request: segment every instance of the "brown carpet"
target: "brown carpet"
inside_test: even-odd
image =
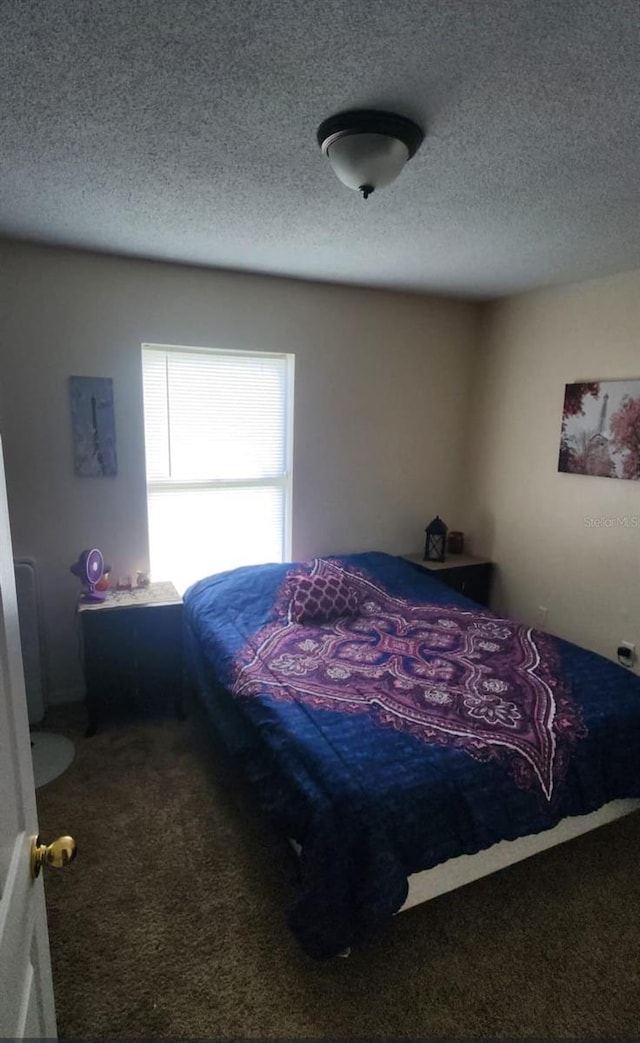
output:
[[[62,1037],[284,1038],[581,1037],[638,1039],[640,1023],[640,871],[640,815],[636,815],[396,917],[385,935],[347,959],[316,963],[300,952],[285,924],[284,909],[294,879],[290,856],[252,806],[249,794],[221,755],[196,749],[190,724],[171,721],[124,723],[84,739],[82,710],[49,715],[48,727],[66,731],[77,743],[77,758],[67,773],[39,791],[41,831],[47,839],[67,830],[76,836],[80,851],[77,861],[62,872],[49,871],[46,883],[59,1030]]]

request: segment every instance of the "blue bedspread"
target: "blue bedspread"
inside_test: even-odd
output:
[[[464,853],[473,854],[499,841],[546,830],[568,815],[586,814],[615,798],[640,797],[640,679],[600,656],[492,615],[401,559],[373,552],[330,559],[327,568],[354,584],[359,610],[334,622],[295,622],[287,615],[289,578],[300,570],[289,564],[245,567],[200,581],[185,594],[191,665],[200,694],[231,748],[242,753],[249,773],[260,781],[260,794],[278,828],[302,844],[300,888],[289,921],[305,950],[316,956],[332,956],[383,923],[406,900],[407,876]]]

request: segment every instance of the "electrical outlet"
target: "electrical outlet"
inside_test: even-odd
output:
[[[620,664],[629,669],[633,669],[636,658],[636,647],[634,643],[628,642],[620,642],[617,648],[617,657]]]
[[[537,611],[537,618],[538,626],[542,628],[546,627],[548,616],[548,611],[547,606],[539,605]]]

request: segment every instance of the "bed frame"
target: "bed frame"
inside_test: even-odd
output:
[[[449,860],[431,869],[409,876],[409,890],[407,898],[400,912],[462,886],[615,820],[640,810],[640,799],[625,799],[610,802],[591,814],[565,818],[554,827],[541,833],[522,837],[512,841],[501,841],[486,850],[473,855],[463,855]]]

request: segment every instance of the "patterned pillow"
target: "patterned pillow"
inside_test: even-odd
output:
[[[356,615],[359,607],[359,597],[357,592],[348,582],[345,576],[335,569],[324,566],[321,562],[315,564],[311,573],[293,574],[288,578],[288,587],[290,594],[289,617],[293,622],[302,623],[309,621],[320,622],[329,622],[338,618]]]

